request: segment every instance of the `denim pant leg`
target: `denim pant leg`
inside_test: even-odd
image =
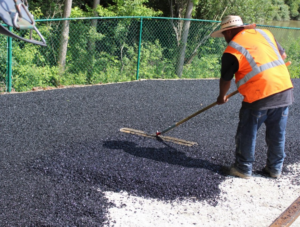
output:
[[[268,117],[265,122],[266,128],[266,142],[268,147],[267,156],[267,166],[271,173],[276,174],[280,174],[281,172],[285,155],[284,148],[285,150],[285,133],[288,116],[288,107],[277,108],[268,110]]]
[[[239,122],[235,139],[236,141],[236,159],[234,165],[239,171],[245,174],[252,175],[252,165],[255,160],[255,152],[256,138],[257,132],[261,125],[266,119],[267,115],[267,110],[253,110],[245,108],[241,108],[239,116]]]

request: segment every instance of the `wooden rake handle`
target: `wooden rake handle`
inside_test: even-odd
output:
[[[169,131],[185,122],[192,118],[216,105],[217,105],[217,102],[215,102],[200,110],[185,118],[178,122],[177,122],[171,126],[170,126],[164,130],[160,132],[158,131],[156,132],[156,136],[158,136],[164,134]],[[238,90],[235,91],[231,93],[227,96],[227,99],[233,96],[238,93]],[[287,66],[289,66],[291,63],[291,61],[289,61],[284,64]]]
[[[217,102],[215,102],[198,111],[185,118],[178,122],[177,122],[171,126],[170,126],[164,130],[160,132],[156,132],[157,137],[158,136],[164,134],[169,131],[178,126],[194,117],[207,110],[215,106],[216,104],[217,106]],[[229,98],[238,93],[238,90],[237,90],[233,92],[228,95],[227,98]]]

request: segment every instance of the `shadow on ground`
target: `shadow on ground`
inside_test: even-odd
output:
[[[134,195],[160,199],[165,199],[169,200],[187,197],[192,197],[195,199],[207,199],[214,204],[216,198],[219,193],[218,185],[226,178],[222,172],[222,166],[203,159],[190,156],[179,149],[186,149],[180,145],[176,147],[164,144],[153,140],[148,141],[146,146],[139,145],[129,139],[125,140],[111,140],[99,142],[74,144],[68,147],[57,148],[50,156],[46,155],[36,160],[29,165],[30,171],[36,174],[41,174],[57,180],[61,179],[73,182],[80,182],[84,185],[89,185],[94,188],[98,188],[102,190],[109,190],[117,192],[122,191],[126,191]],[[156,147],[152,147],[151,144],[155,144]],[[194,153],[192,148],[190,155]]]

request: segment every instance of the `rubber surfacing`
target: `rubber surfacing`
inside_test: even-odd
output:
[[[104,191],[125,191],[133,195],[164,200],[171,200],[189,197],[198,200],[206,200],[212,205],[217,205],[220,191],[218,186],[227,176],[223,169],[234,161],[234,139],[242,97],[238,95],[231,98],[228,103],[212,108],[171,131],[168,136],[196,142],[197,146],[190,147],[119,132],[120,128],[127,127],[152,132],[162,129],[215,101],[218,93],[218,80],[179,80],[177,81],[144,81],[77,88],[4,95],[0,96],[1,113],[0,115],[1,143],[0,162],[0,226],[8,226],[99,226],[106,221],[106,212],[111,205],[103,195]],[[299,162],[299,144],[300,80],[293,80],[295,88],[295,102],[290,108],[289,119],[286,138],[286,156],[285,165]],[[259,131],[256,150],[256,160],[253,170],[259,172],[265,164],[266,150],[264,139],[264,126]],[[282,175],[288,174],[285,168]]]

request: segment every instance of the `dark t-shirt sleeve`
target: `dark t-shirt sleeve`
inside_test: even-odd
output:
[[[221,61],[222,62],[221,67],[221,78],[226,81],[231,81],[234,76],[234,74],[238,71],[239,65],[238,61],[234,55],[228,53],[224,53],[222,56]]]

